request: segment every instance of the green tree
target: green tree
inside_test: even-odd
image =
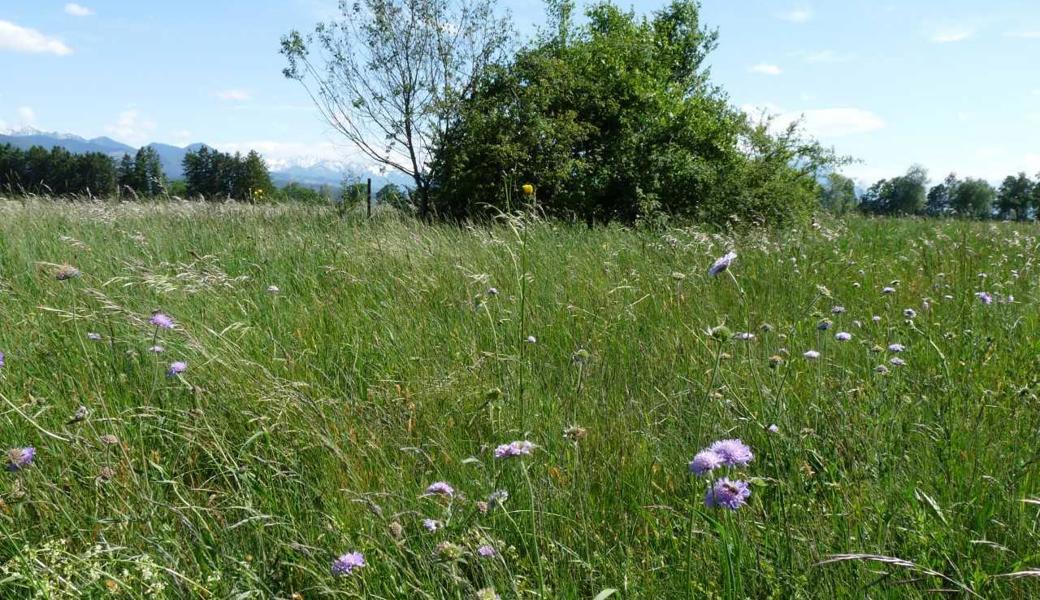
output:
[[[957,214],[961,216],[979,218],[986,218],[990,216],[993,202],[996,196],[994,188],[986,180],[968,178],[958,185],[951,198],[952,207]]]
[[[407,190],[393,183],[389,183],[381,188],[375,195],[375,199],[376,203],[382,206],[387,206],[408,214],[414,214],[418,208],[414,204],[413,199]]]
[[[241,193],[236,197],[258,201],[270,196],[274,188],[267,165],[259,153],[252,149],[242,161],[239,175],[240,179],[234,186]]]
[[[500,58],[510,33],[507,22],[495,16],[494,0],[363,0],[340,3],[340,21],[319,24],[312,35],[305,37],[295,30],[282,38],[282,52],[288,63],[282,74],[303,84],[324,119],[368,158],[410,176],[419,192],[422,217],[428,215],[430,188],[434,176],[429,163],[433,147],[457,119],[462,100],[468,96],[487,66]]]
[[[927,196],[926,207],[926,213],[931,216],[942,216],[947,215],[952,212],[952,196],[956,190],[960,183],[955,173],[950,173],[943,182],[938,184],[930,189]]]
[[[860,206],[864,212],[886,215],[912,215],[922,213],[926,205],[926,187],[928,180],[927,170],[918,165],[914,165],[903,175],[891,179],[878,181],[867,190]]]
[[[826,210],[839,215],[844,214],[855,208],[858,202],[855,189],[855,183],[850,179],[838,173],[830,173],[827,178],[827,182],[821,187],[820,204]]]
[[[1030,206],[1033,202],[1034,184],[1024,172],[1020,172],[1017,176],[1009,176],[1004,179],[998,193],[997,204],[1001,219],[1007,219],[1014,212],[1016,220],[1026,220]]]

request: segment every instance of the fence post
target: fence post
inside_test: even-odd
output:
[[[367,178],[367,217],[371,218],[372,204],[372,183],[371,178]]]

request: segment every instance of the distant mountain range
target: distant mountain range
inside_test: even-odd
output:
[[[362,166],[343,162],[310,159],[267,161],[273,181],[280,186],[292,182],[312,187],[327,185],[339,186],[345,178],[373,178],[373,189],[378,189],[389,183],[408,186],[410,180],[397,172],[385,176],[375,175]],[[30,127],[14,130],[0,130],[0,145],[7,144],[23,149],[38,146],[49,148],[60,146],[73,153],[101,152],[118,160],[125,154],[134,154],[139,149],[106,137],[88,139],[73,134],[41,131]],[[166,176],[172,180],[183,178],[183,160],[188,151],[196,151],[208,145],[197,143],[182,147],[160,143],[151,143],[147,145],[157,151]]]

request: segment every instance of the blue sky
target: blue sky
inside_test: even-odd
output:
[[[925,165],[936,180],[950,171],[996,180],[1013,171],[1040,172],[1040,3],[1036,0],[814,0],[703,0],[703,20],[721,31],[719,48],[711,57],[713,79],[728,91],[733,104],[778,115],[781,122],[804,115],[805,127],[823,142],[863,161],[846,170],[862,182],[896,174],[915,162]],[[335,0],[223,0],[164,2],[85,0],[75,4],[42,0],[0,0],[0,129],[27,126],[88,136],[106,135],[135,145],[157,140],[180,145],[202,141],[228,150],[258,148],[274,162],[302,157],[355,160],[354,153],[321,123],[301,87],[281,77],[283,62],[277,51],[279,37],[291,28],[307,29],[336,13]],[[544,18],[540,1],[504,0],[521,33],[534,31]],[[663,2],[643,0],[619,4],[646,13]]]

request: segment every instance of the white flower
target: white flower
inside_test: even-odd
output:
[[[835,339],[839,341],[848,341],[852,339],[852,334],[845,332],[839,332],[835,334]]]
[[[803,353],[803,355],[806,358],[812,360],[818,359],[820,357],[820,353],[815,350],[809,350]]]

